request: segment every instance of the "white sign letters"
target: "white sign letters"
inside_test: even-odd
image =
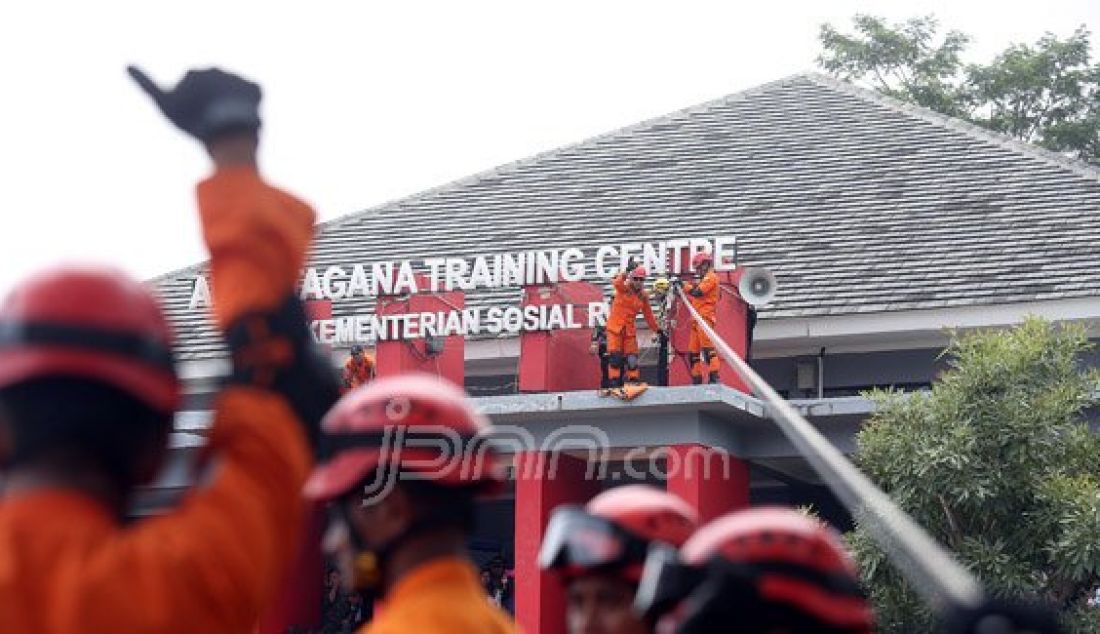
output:
[[[521,251],[464,257],[443,257],[305,268],[299,291],[301,300],[327,300],[335,302],[359,298],[521,286],[609,278],[633,260],[646,267],[651,277],[686,273],[682,266],[699,252],[712,252],[716,271],[736,268],[736,239],[732,235],[709,238],[690,238],[653,242],[604,245],[588,251],[577,248]],[[562,305],[456,310],[448,312],[393,315],[366,315],[314,321],[311,328],[317,341],[328,344],[370,343],[382,340],[441,336],[512,333],[527,331],[590,327],[603,322],[608,310],[604,303],[589,304],[586,320],[578,320],[574,305]],[[190,309],[209,308],[212,300],[209,284],[203,275],[196,278],[189,303]]]

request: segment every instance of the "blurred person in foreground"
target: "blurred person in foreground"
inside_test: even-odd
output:
[[[843,546],[838,534],[822,522],[790,509],[766,507],[735,512],[714,520],[697,531],[680,549],[654,548],[649,553],[636,599],[636,610],[658,623],[657,631],[691,634],[735,631],[750,634],[869,634],[873,627],[872,610],[859,585],[855,564]]]
[[[487,601],[478,570],[465,551],[473,527],[476,496],[499,489],[504,477],[484,440],[490,426],[461,388],[429,374],[409,374],[377,379],[346,394],[322,421],[324,462],[317,467],[304,488],[308,499],[329,503],[330,525],[325,538],[325,549],[342,566],[353,589],[371,588],[381,597],[372,621],[361,630],[370,634],[509,633],[516,629],[508,615]]]
[[[681,546],[697,527],[697,515],[690,505],[675,495],[646,485],[627,485],[608,490],[596,496],[585,507],[567,506],[556,508],[550,519],[540,553],[540,567],[558,572],[567,593],[567,624],[570,634],[643,634],[651,631],[650,624],[632,610],[648,547],[655,542],[674,548]]]
[[[178,507],[153,518],[130,521],[128,512],[135,488],[150,482],[163,462],[181,387],[172,358],[172,334],[159,305],[145,286],[110,268],[59,266],[25,280],[0,305],[0,459],[4,483],[0,499],[0,632],[242,632],[250,629],[273,596],[297,545],[296,538],[304,507],[298,494],[310,468],[310,443],[321,415],[338,395],[335,375],[315,355],[294,285],[313,234],[314,213],[305,203],[265,183],[257,168],[260,86],[216,69],[189,72],[172,91],[163,91],[136,68],[130,72],[172,122],[202,143],[213,161],[214,173],[197,186],[204,239],[210,251],[215,323],[231,352],[232,370],[215,402],[206,455],[207,473]]]

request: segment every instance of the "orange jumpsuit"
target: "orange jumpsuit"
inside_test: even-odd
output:
[[[272,596],[296,550],[304,506],[298,494],[311,466],[308,446],[303,429],[282,395],[251,387],[235,386],[224,389],[215,402],[215,420],[209,436],[211,479],[193,490],[177,508],[157,517],[122,525],[108,510],[82,492],[66,489],[44,489],[0,499],[0,632],[248,632]],[[263,184],[254,170],[240,168],[217,173],[198,187],[204,232],[212,257],[213,288],[217,323],[223,327],[245,311],[276,306],[291,290],[312,233],[313,213],[304,204]]]
[[[359,631],[364,634],[511,634],[518,630],[507,614],[490,604],[475,568],[470,562],[459,558],[443,558],[429,562],[413,570],[388,591],[385,601],[380,605],[373,620]]]
[[[692,362],[691,372],[695,382],[702,382],[705,369],[710,378],[716,379],[720,366],[720,361],[714,350],[713,343],[692,319],[689,342],[689,350]],[[716,315],[720,289],[717,273],[710,269],[699,282],[688,286],[685,290],[691,304],[712,329],[716,324]],[[702,292],[701,296],[694,296],[692,292]]]
[[[637,357],[639,349],[637,341],[636,320],[638,313],[642,313],[650,329],[655,332],[659,329],[651,307],[648,294],[643,290],[637,292],[631,289],[626,279],[626,274],[620,273],[614,277],[612,281],[615,292],[606,326],[609,361],[609,377],[613,386],[621,383],[623,367],[626,366],[626,381],[636,381],[640,380],[640,370]]]
[[[374,376],[375,362],[373,356],[368,353],[364,352],[358,361],[354,356],[350,356],[345,363],[343,371],[343,384],[345,389],[349,390],[369,382]]]

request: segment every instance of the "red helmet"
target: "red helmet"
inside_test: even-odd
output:
[[[307,498],[324,501],[341,497],[377,470],[381,463],[422,474],[421,479],[439,484],[455,486],[476,486],[494,490],[504,482],[504,476],[495,460],[495,452],[486,444],[479,444],[491,427],[489,421],[475,409],[464,391],[451,383],[429,374],[406,374],[379,379],[349,392],[331,409],[321,422],[322,448],[327,454],[306,483],[304,491]],[[445,460],[445,453],[454,448],[460,460]]]
[[[645,267],[641,266],[636,266],[630,273],[630,279],[644,280],[647,276],[648,273]]]
[[[603,492],[591,499],[584,509],[591,515],[609,520],[647,541],[662,541],[677,547],[682,546],[698,526],[698,514],[689,504],[677,496],[647,485],[636,484],[617,487]]]
[[[573,506],[558,507],[551,518],[540,553],[540,567],[554,569],[568,576],[582,575],[594,570],[611,572],[635,584],[641,579],[646,553],[650,543],[659,542],[678,547],[689,537],[697,525],[697,514],[687,503],[674,495],[646,485],[628,485],[606,491],[593,498],[584,509]]]
[[[0,305],[0,388],[36,378],[66,376],[85,378],[118,388],[161,412],[173,412],[178,405],[179,383],[173,364],[170,328],[157,302],[147,288],[118,270],[99,267],[62,266],[39,272],[13,289]]]
[[[713,263],[713,257],[711,253],[707,252],[700,252],[693,256],[691,261],[691,265],[694,270],[698,270],[702,265],[704,263]]]
[[[699,628],[686,627],[687,621],[706,622],[709,617],[720,621],[729,610],[753,613],[752,604],[777,606],[777,614],[793,614],[847,632],[870,632],[873,624],[872,612],[859,587],[856,567],[835,531],[822,522],[787,508],[765,507],[732,513],[711,522],[693,535],[679,551],[680,563],[698,572],[694,582],[704,596],[688,602],[693,613],[681,615],[683,630],[692,631]],[[659,584],[659,578],[677,579],[675,574],[663,575],[647,563],[647,573]],[[647,588],[646,593],[652,596],[675,596],[673,591]],[[661,562],[659,557],[653,557],[656,569]],[[767,614],[762,608],[754,611],[758,615]],[[690,595],[695,591],[690,589],[680,595]]]

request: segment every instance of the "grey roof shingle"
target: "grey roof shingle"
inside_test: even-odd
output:
[[[546,153],[320,225],[310,262],[315,266],[574,246],[585,247],[622,242],[624,226],[633,242],[727,232],[738,236],[740,262],[769,266],[779,277],[779,294],[762,319],[904,310],[1100,296],[1100,170],[971,125],[816,74],[800,74]],[[221,356],[220,344],[203,317],[186,306],[197,265],[154,279],[177,328],[183,359]],[[467,305],[517,302],[516,288],[468,293]],[[337,302],[336,316],[371,311],[371,301]]]

